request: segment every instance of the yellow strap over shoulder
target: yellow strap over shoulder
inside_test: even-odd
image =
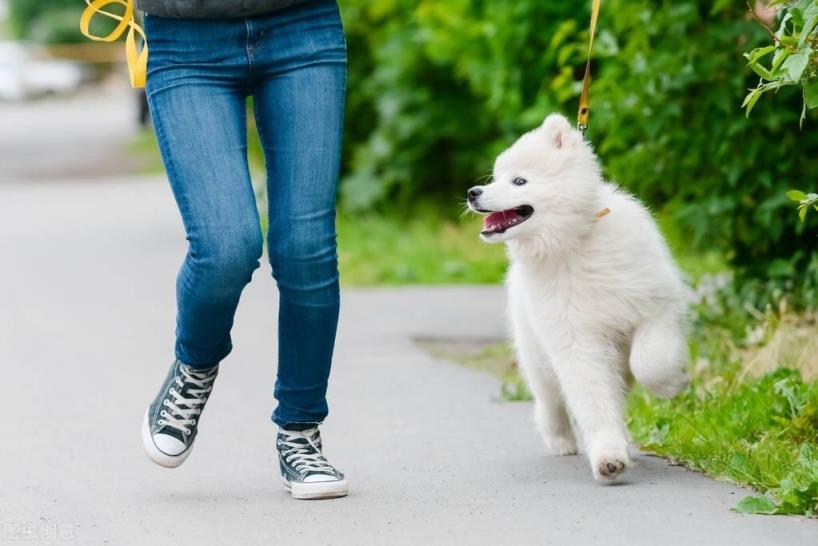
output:
[[[87,6],[81,16],[80,23],[80,30],[86,37],[94,41],[111,42],[115,41],[127,30],[126,41],[125,45],[127,62],[132,88],[141,88],[145,86],[147,69],[148,49],[146,36],[142,28],[135,22],[133,0],[85,0]],[[104,36],[95,35],[90,33],[90,23],[93,16],[98,13],[118,21],[118,25],[108,34]],[[125,9],[121,16],[101,9],[111,4],[121,4]],[[136,34],[141,36],[143,43],[141,50],[137,48]]]
[[[588,125],[589,113],[590,107],[589,100],[589,96],[591,77],[591,56],[596,29],[601,0],[593,0],[590,24],[588,53],[579,104],[577,123],[578,128],[584,133]]]

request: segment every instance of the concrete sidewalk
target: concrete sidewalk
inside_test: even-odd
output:
[[[140,172],[146,161],[138,154],[129,153],[129,143],[139,134],[138,117],[138,92],[133,90],[124,78],[111,81],[105,85],[88,87],[70,96],[55,96],[29,101],[0,101],[0,117],[3,129],[0,133],[0,184],[15,178],[36,182],[47,180],[59,181],[67,178],[102,179],[121,173]]]
[[[242,300],[235,328],[235,351],[224,364],[193,454],[181,468],[170,471],[151,464],[142,452],[138,427],[146,404],[155,393],[171,359],[174,275],[184,253],[184,238],[168,188],[160,180],[124,180],[101,184],[7,184],[0,186],[0,356],[0,417],[4,439],[0,444],[0,542],[30,539],[31,543],[228,545],[257,544],[412,544],[705,545],[818,544],[818,520],[739,515],[729,510],[747,491],[713,481],[655,458],[643,457],[625,485],[609,487],[595,485],[583,457],[546,458],[528,420],[529,405],[497,403],[498,383],[493,377],[431,359],[411,342],[415,336],[496,337],[502,335],[503,295],[496,287],[345,290],[336,362],[330,390],[331,416],[324,429],[328,454],[350,477],[352,492],[348,498],[321,502],[292,501],[277,479],[269,414],[273,407],[275,292],[266,265],[257,274]]]

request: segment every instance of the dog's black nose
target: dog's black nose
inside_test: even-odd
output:
[[[483,189],[480,187],[473,187],[468,190],[467,194],[470,201],[474,201],[475,200],[483,193]]]

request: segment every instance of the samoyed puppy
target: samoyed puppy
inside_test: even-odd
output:
[[[597,159],[591,147],[563,116],[552,114],[537,128],[525,134],[496,159],[491,183],[468,189],[468,208],[485,216],[481,238],[488,243],[505,243],[511,263],[507,277],[510,328],[522,374],[534,397],[534,420],[549,453],[562,455],[577,454],[577,438],[582,442],[596,480],[616,480],[630,465],[628,436],[623,417],[627,393],[633,378],[660,397],[672,397],[688,385],[685,316],[688,290],[650,213],[636,198],[603,179]]]

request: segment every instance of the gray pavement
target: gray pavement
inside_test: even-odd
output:
[[[145,161],[127,152],[127,142],[138,135],[138,94],[125,84],[125,79],[117,73],[117,78],[102,86],[86,87],[71,96],[55,96],[24,102],[0,102],[0,184],[21,178],[31,182],[36,180],[99,179],[140,169]]]
[[[146,404],[154,394],[171,359],[173,324],[173,280],[184,251],[184,239],[169,190],[161,179],[132,179],[90,183],[0,184],[0,420],[4,437],[0,443],[0,543],[30,538],[30,543],[227,545],[250,544],[484,544],[635,545],[818,545],[818,520],[738,515],[728,510],[747,492],[650,457],[640,457],[626,484],[606,487],[593,483],[585,459],[545,457],[530,424],[528,404],[497,403],[498,383],[493,377],[430,358],[412,342],[413,337],[498,337],[503,331],[503,295],[497,287],[345,290],[325,441],[330,457],[350,476],[350,497],[331,501],[293,501],[281,487],[274,468],[274,431],[269,422],[275,366],[275,291],[267,266],[258,271],[242,300],[235,327],[235,351],[225,362],[192,456],[182,467],[171,471],[153,465],[142,452],[138,427]]]

